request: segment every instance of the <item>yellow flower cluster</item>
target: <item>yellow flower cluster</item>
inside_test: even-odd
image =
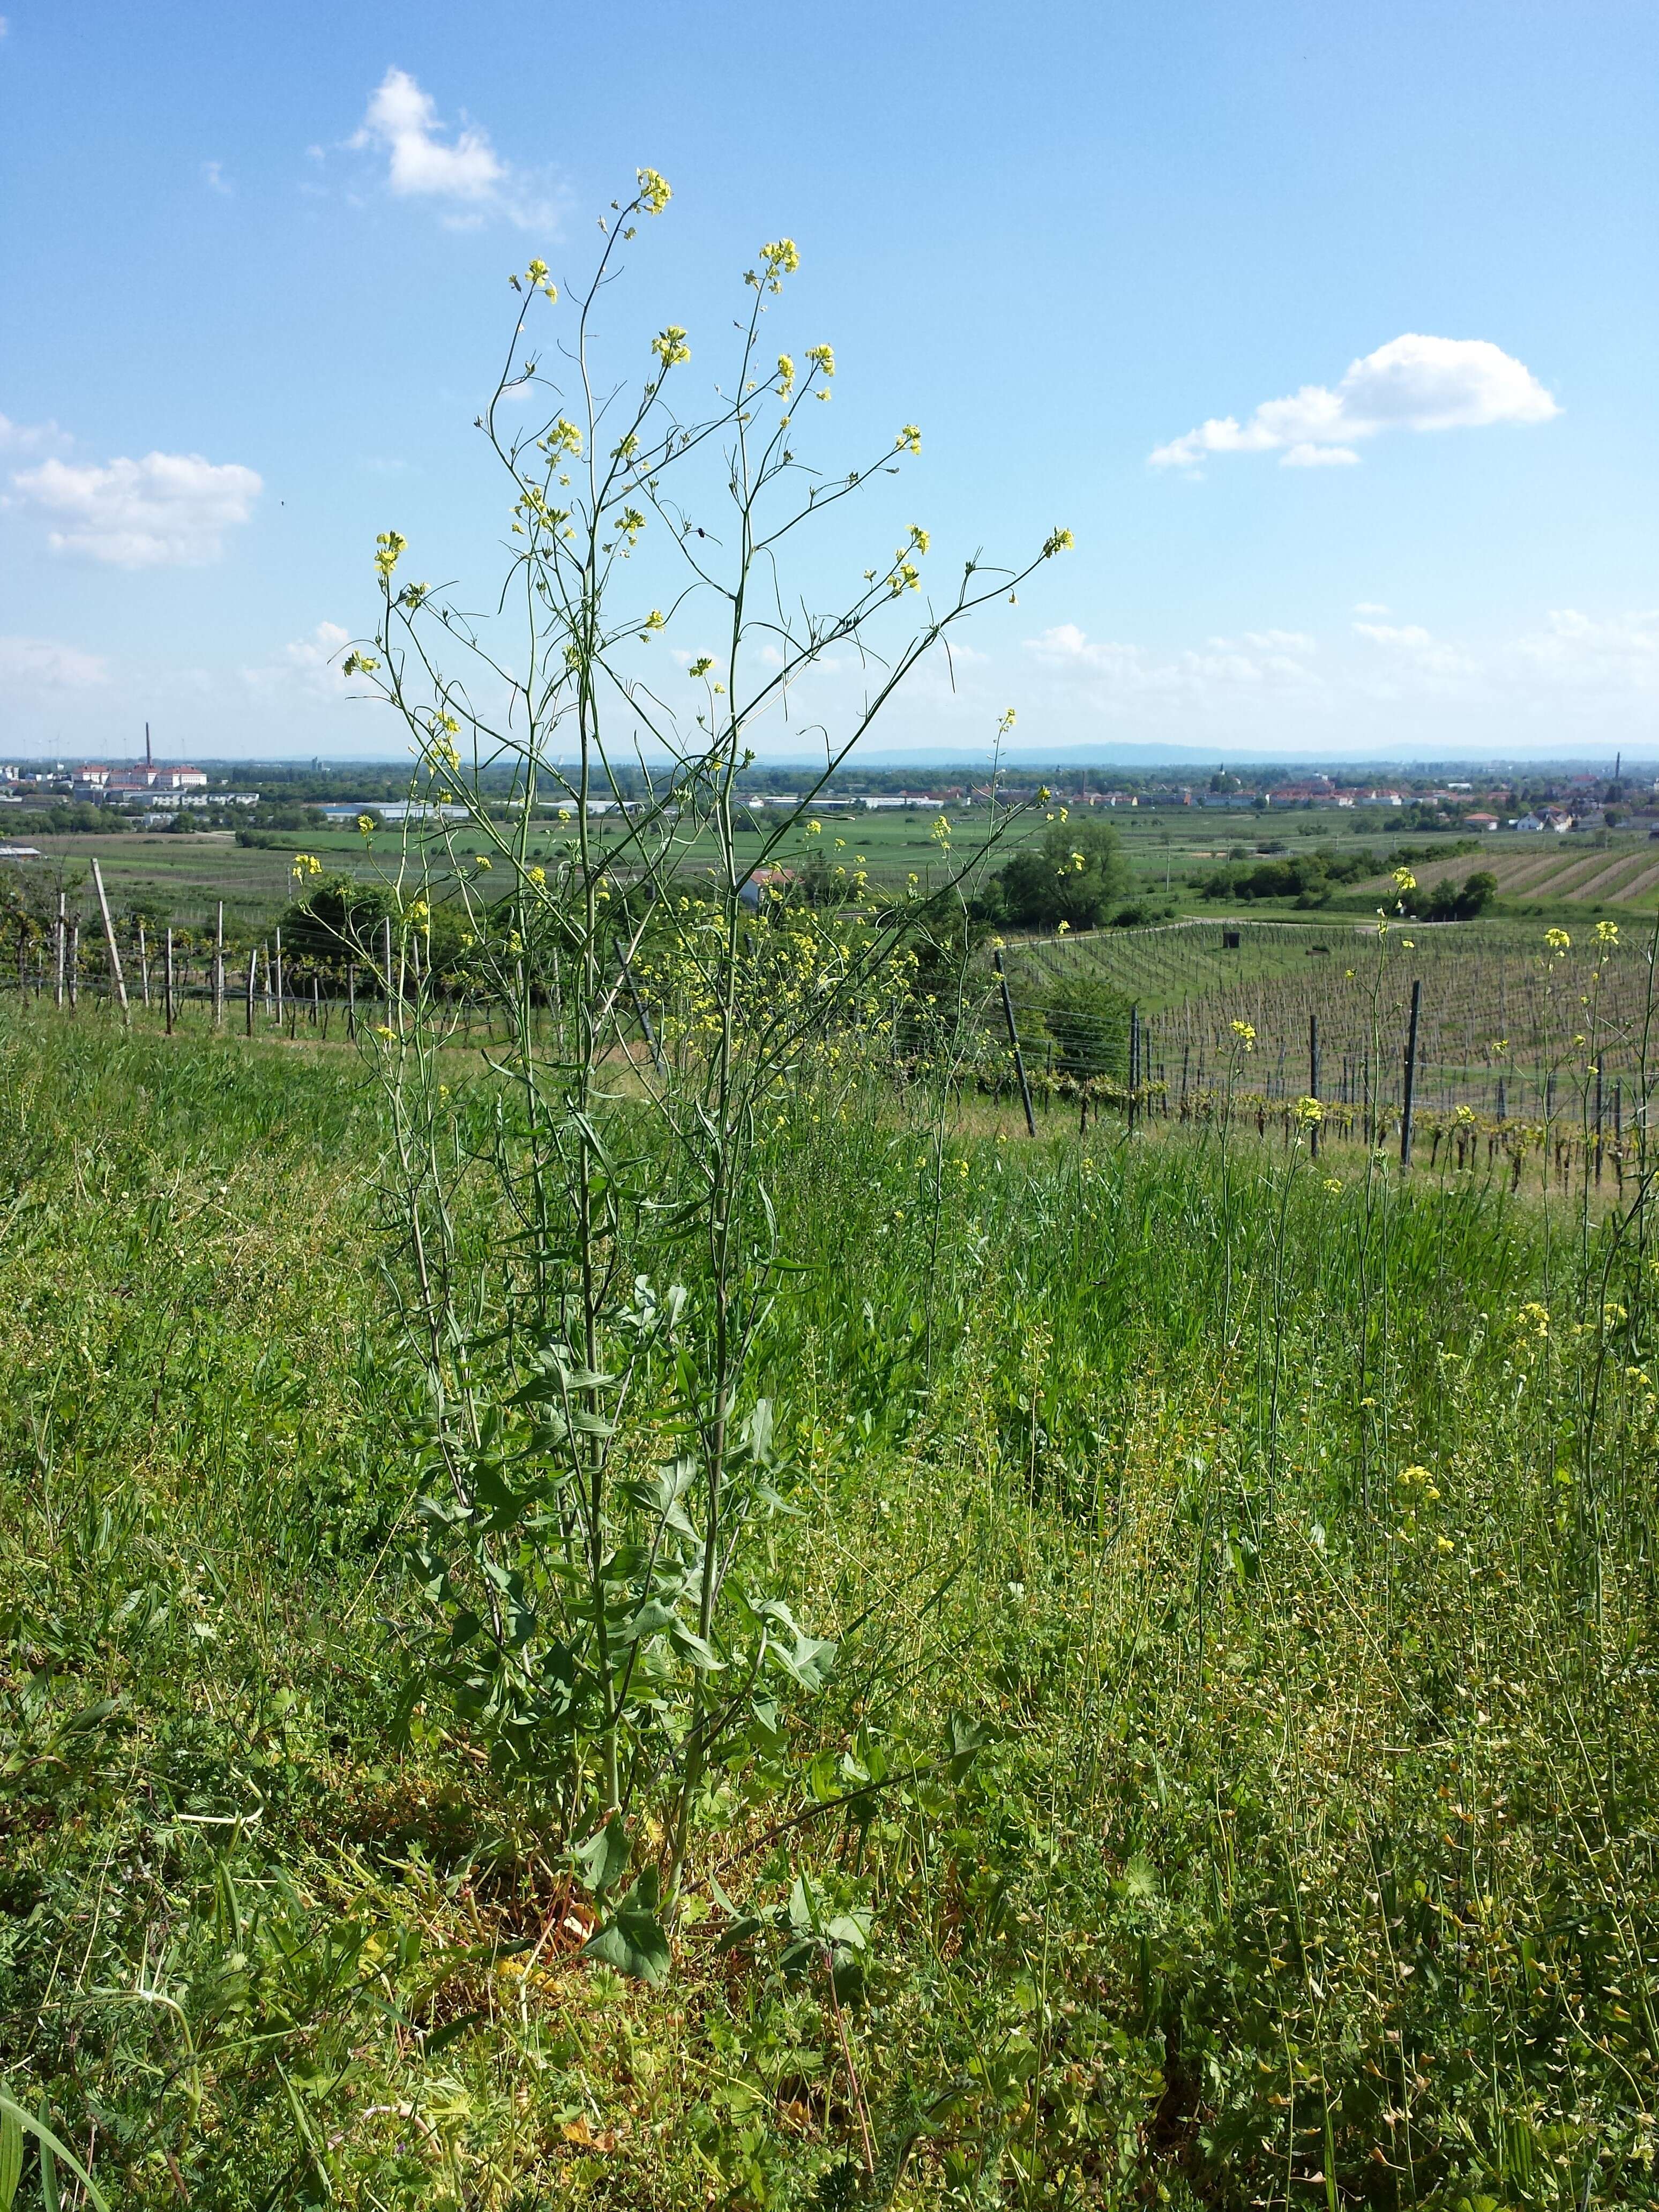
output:
[[[665,370],[690,359],[690,351],[685,329],[677,325],[669,325],[653,340],[653,350],[661,361]]]
[[[375,567],[383,581],[389,581],[402,553],[406,548],[407,540],[395,530],[377,534]]]
[[[645,212],[654,216],[661,212],[672,197],[672,188],[659,173],[650,167],[636,168],[639,203]]]

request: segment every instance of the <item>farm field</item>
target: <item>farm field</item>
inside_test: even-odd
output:
[[[778,1498],[755,1568],[834,1660],[818,1689],[781,1678],[699,1802],[687,1898],[659,1987],[583,1955],[596,1901],[549,1808],[487,1755],[488,1717],[441,1692],[417,1510],[428,1420],[388,1284],[407,1275],[384,1207],[391,1133],[371,1060],[29,1012],[0,1006],[0,2061],[112,2205],[1024,2205],[1648,2202],[1658,2061],[1648,1814],[1657,1787],[1652,1292],[1633,1218],[1508,1192],[1503,1178],[1323,1164],[1224,1131],[1000,1140],[856,1071],[803,1080],[767,1140],[790,1278],[758,1346],[752,1387],[772,1402]]]
[[[1641,1067],[1654,1042],[1650,929],[1586,920],[1565,932],[1521,921],[1429,925],[1398,921],[1383,932],[1345,915],[1316,921],[1246,921],[1225,913],[1212,920],[1024,943],[1010,950],[1018,1005],[1035,1014],[1055,985],[1091,980],[1139,1009],[1143,1078],[1179,1097],[1237,1090],[1283,1103],[1315,1088],[1310,1054],[1317,1023],[1320,1097],[1331,1103],[1398,1109],[1413,987],[1419,989],[1416,1094],[1419,1106],[1503,1120],[1587,1120],[1611,1142],[1645,1088]]]
[[[0,863],[36,884],[84,883],[89,861],[95,854],[118,911],[143,909],[154,924],[210,932],[218,900],[225,902],[228,930],[234,940],[264,933],[293,893],[293,855],[315,854],[328,872],[382,880],[396,878],[403,850],[402,833],[394,826],[381,826],[368,842],[350,827],[262,833],[269,845],[240,846],[231,831],[180,836],[155,832],[30,836],[43,857],[37,861]],[[1097,810],[1116,832],[1137,890],[1157,896],[1168,884],[1177,905],[1192,903],[1183,877],[1195,866],[1212,865],[1243,843],[1251,851],[1270,834],[1295,847],[1311,834],[1304,822],[1265,823],[1261,814],[1223,815],[1176,810]],[[924,894],[937,888],[947,874],[933,831],[934,811],[824,813],[821,849],[833,860],[864,867],[877,890],[902,890],[913,873]],[[1048,810],[1037,807],[1009,829],[994,866],[1044,830]],[[986,834],[983,809],[951,817],[958,855]],[[708,867],[716,854],[707,835],[689,841],[680,865],[690,874]],[[532,851],[550,854],[562,832],[550,819],[538,830]],[[621,834],[601,818],[593,833],[597,851],[616,848]],[[738,841],[760,851],[767,817],[763,810]],[[1325,817],[1318,817],[1318,841],[1346,845]],[[1365,840],[1381,856],[1397,838],[1386,831]],[[1443,864],[1424,863],[1423,882],[1436,881]],[[1453,874],[1486,862],[1474,860],[1446,864]],[[789,866],[804,842],[797,836],[782,859]],[[420,838],[414,836],[410,855],[418,863]]]
[[[1527,840],[1491,836],[1475,855],[1449,860],[1424,862],[1414,868],[1420,889],[1430,890],[1449,878],[1458,879],[1473,869],[1489,869],[1498,882],[1498,896],[1506,902],[1537,902],[1650,908],[1659,902],[1659,846],[1641,836],[1610,836],[1605,844],[1594,845],[1572,835]],[[1359,888],[1382,899],[1392,890],[1387,877]]]

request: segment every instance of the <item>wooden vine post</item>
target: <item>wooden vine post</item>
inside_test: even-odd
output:
[[[126,988],[99,860],[94,855],[91,861],[91,871],[100,908],[109,963],[112,988],[120,1006],[124,1024],[131,1021]]]
[[[1001,950],[998,949],[994,955],[995,969],[999,981],[1001,1002],[1012,1053],[1018,1080],[1028,1136],[1035,1139],[1036,1132],[1030,1093]]]
[[[1413,979],[1404,1072],[1401,1134],[1401,1163],[1403,1169],[1411,1164],[1414,1087],[1421,997],[1421,980]]]

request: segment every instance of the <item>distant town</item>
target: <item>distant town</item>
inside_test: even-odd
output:
[[[842,770],[822,790],[757,766],[739,781],[743,805],[758,812],[796,807],[808,791],[817,811],[956,811],[1033,802],[1042,792],[1073,808],[1099,809],[1333,813],[1358,830],[1389,827],[1493,834],[1565,834],[1602,828],[1659,826],[1659,781],[1646,765],[1640,774],[1568,769],[1389,778],[1273,767],[1232,773],[1221,765],[1202,778],[1062,765],[1045,773],[1022,761],[1017,771],[995,780],[958,769],[927,781],[903,769]],[[287,830],[336,825],[366,816],[378,825],[432,811],[433,800],[411,799],[408,767],[279,763],[204,766],[156,759],[147,738],[144,758],[117,765],[91,761],[0,762],[0,835]],[[597,815],[638,805],[646,792],[638,769],[619,774],[613,791],[588,803]],[[488,800],[510,805],[510,778],[486,774],[480,785]]]

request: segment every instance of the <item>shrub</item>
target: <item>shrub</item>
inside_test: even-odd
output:
[[[1054,821],[1041,840],[1012,856],[995,877],[992,903],[998,916],[1020,927],[1054,927],[1063,921],[1073,930],[1097,927],[1130,888],[1130,878],[1115,830],[1108,823]]]

